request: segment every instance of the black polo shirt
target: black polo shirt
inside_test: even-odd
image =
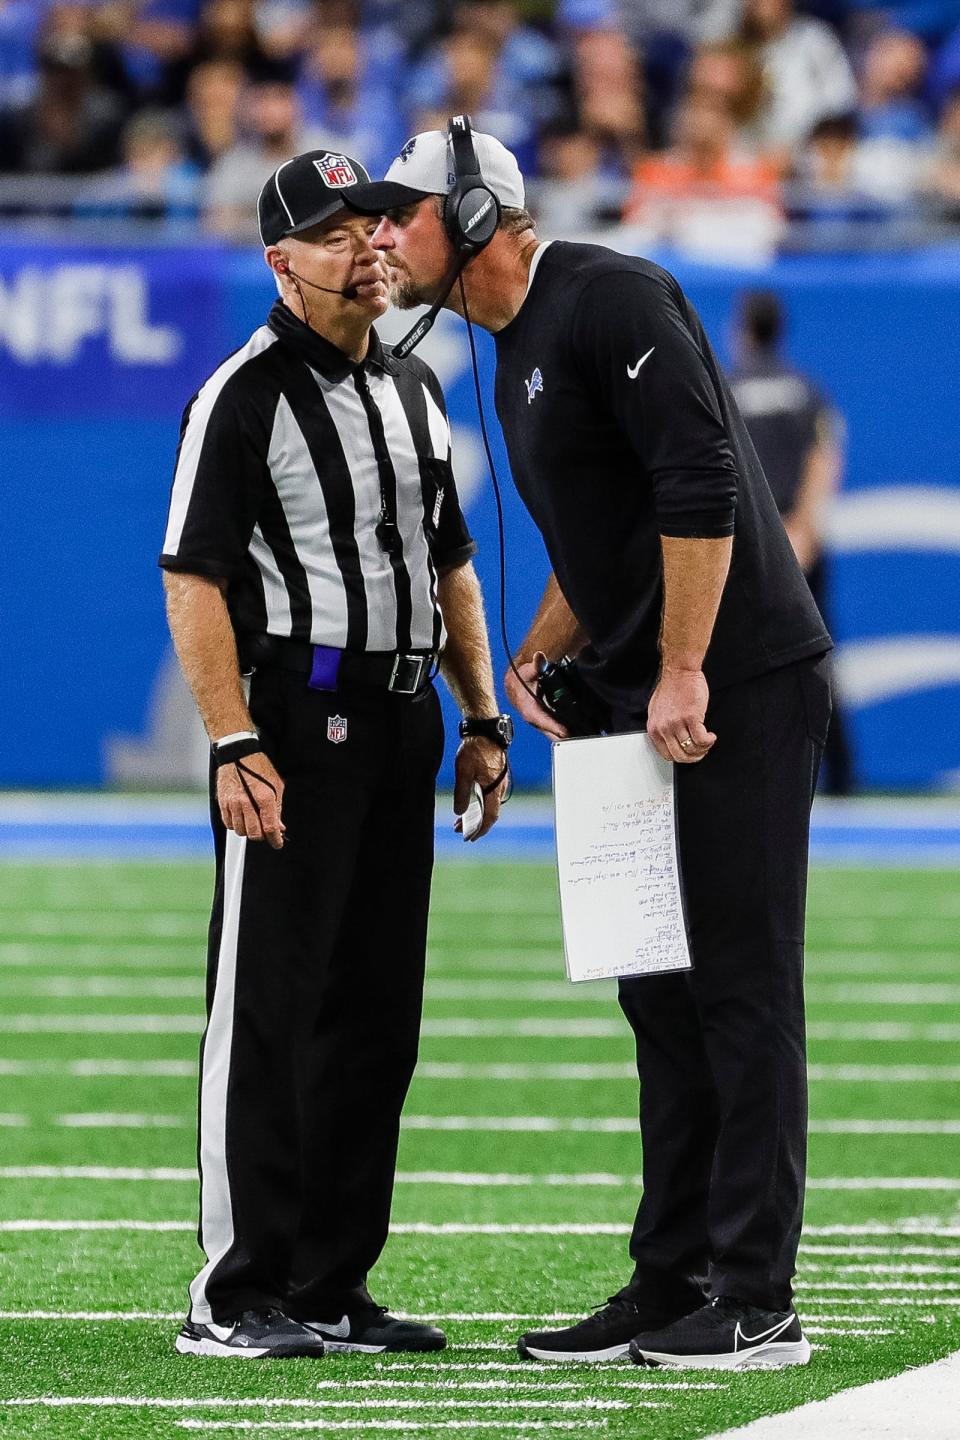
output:
[[[830,638],[793,554],[752,444],[698,317],[674,278],[653,263],[592,245],[555,242],[539,252],[527,297],[515,318],[497,334],[496,404],[517,489],[542,533],[560,588],[591,642],[581,659],[592,685],[616,707],[643,713],[657,676],[663,594],[660,537],[734,537],[732,564],[704,667],[711,686],[727,685],[831,648]]]

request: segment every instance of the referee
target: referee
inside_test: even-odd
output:
[[[505,775],[510,722],[497,714],[482,604],[451,466],[449,427],[437,378],[420,360],[397,361],[370,327],[389,304],[382,262],[370,243],[376,224],[344,209],[343,198],[367,173],[347,156],[316,150],[281,165],[259,195],[260,238],[280,295],[263,326],[207,380],[185,410],[162,557],[171,632],[210,738],[216,885],[209,935],[208,1016],[201,1054],[199,1133],[203,1267],[190,1286],[190,1311],[175,1344],[181,1354],[254,1357],[443,1348],[441,1330],[392,1317],[366,1287],[387,1235],[401,1109],[417,1056],[433,846],[435,780],[443,748],[442,720],[432,678],[438,663],[464,713],[454,808],[463,813],[475,784],[485,796],[480,835],[496,821]]]
[[[467,268],[448,304],[494,333],[497,353],[496,401],[516,485],[545,540],[555,573],[521,652],[520,674],[533,686],[539,660],[579,652],[579,672],[607,711],[609,731],[646,729],[660,754],[675,763],[680,860],[694,970],[690,973],[621,980],[620,1003],[635,1033],[641,1092],[644,1186],[630,1245],[634,1274],[601,1311],[571,1328],[522,1336],[520,1354],[544,1360],[606,1360],[630,1353],[637,1363],[727,1367],[804,1363],[811,1353],[791,1303],[804,1189],[806,1105],[802,963],[809,810],[829,717],[828,635],[794,556],[749,438],[699,320],[674,278],[650,262],[594,245],[538,242],[515,160],[494,138],[478,134],[468,215],[482,214],[484,188],[498,208],[499,228]],[[456,182],[460,116],[445,135],[432,131],[410,140],[384,181],[352,192],[350,204],[384,216],[374,239],[395,277],[400,304],[435,301],[450,267],[451,174]],[[550,735],[566,733],[512,675],[507,690],[519,713]]]

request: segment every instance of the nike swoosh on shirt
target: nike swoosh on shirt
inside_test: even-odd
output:
[[[746,1335],[742,1330],[739,1322],[737,1322],[735,1337],[735,1350],[738,1349],[741,1341],[746,1345],[753,1345],[774,1339],[789,1327],[794,1318],[791,1313],[784,1322],[779,1322],[765,1331],[751,1337]]]
[[[636,362],[634,366],[627,365],[627,370],[628,378],[632,380],[636,379],[640,369],[653,352],[655,345]]]

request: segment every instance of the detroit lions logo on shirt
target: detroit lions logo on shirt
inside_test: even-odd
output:
[[[527,390],[528,404],[532,403],[535,396],[538,392],[543,392],[544,388],[543,379],[541,371],[538,366],[534,370],[529,380],[523,380]]]

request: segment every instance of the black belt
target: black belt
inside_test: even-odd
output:
[[[273,665],[304,676],[310,688],[325,691],[347,688],[385,689],[396,694],[415,695],[432,679],[438,657],[435,651],[385,652],[375,651],[359,652],[318,645],[303,641],[267,635],[249,635],[241,639],[239,646],[242,667],[246,671]]]

